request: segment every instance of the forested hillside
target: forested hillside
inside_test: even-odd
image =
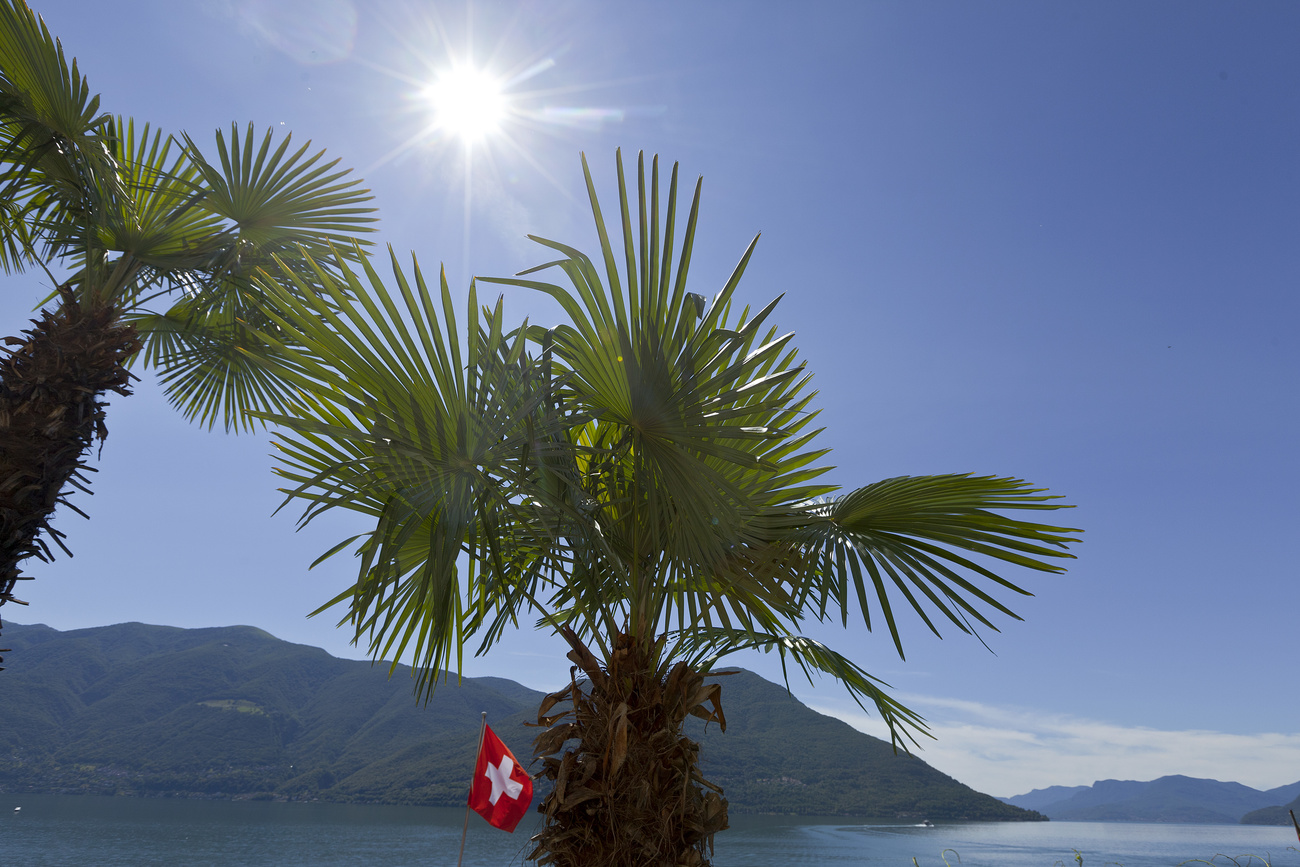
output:
[[[334,658],[318,648],[291,644],[251,627],[185,630],[134,623],[68,632],[6,623],[9,668],[0,677],[0,790],[12,792],[71,792],[178,797],[316,799],[331,801],[463,805],[482,711],[521,761],[531,760],[532,719],[543,694],[500,677],[443,681],[427,706],[416,703],[405,667],[388,678],[387,666]],[[746,671],[722,677],[727,733],[692,725],[690,735],[701,739],[704,775],[724,788],[734,811],[877,816],[1030,820],[1038,816],[974,791],[911,756],[894,754],[889,745],[806,708],[783,689]]]

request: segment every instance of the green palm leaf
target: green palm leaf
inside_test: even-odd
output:
[[[361,236],[373,230],[369,193],[320,152],[310,153],[310,143],[290,152],[288,135],[276,147],[269,131],[262,136],[259,147],[251,124],[241,139],[236,128],[229,142],[218,131],[217,142],[220,170],[207,161],[188,137],[185,155],[192,165],[191,197],[166,228],[179,255],[163,273],[184,290],[183,297],[164,313],[141,312],[130,317],[147,337],[143,364],[159,368],[168,399],[189,418],[211,426],[220,420],[227,430],[251,427],[251,411],[283,412],[292,387],[263,363],[272,346],[261,333],[268,328],[277,330],[277,340],[291,342],[296,325],[274,326],[263,312],[268,305],[258,274],[265,267],[295,275],[284,284],[315,294],[318,268],[335,272],[338,260],[358,261],[362,255]],[[208,231],[191,231],[198,224]]]
[[[365,206],[371,196],[346,169],[337,168],[339,160],[324,161],[324,151],[310,153],[311,141],[290,152],[291,136],[286,135],[276,146],[270,129],[263,134],[259,145],[252,124],[245,129],[242,144],[238,128],[232,126],[229,142],[219,129],[215,137],[220,169],[208,162],[190,136],[184,137],[205,185],[200,209],[226,221],[234,241],[228,250],[227,269],[238,270],[268,264],[271,256],[279,256],[287,262],[297,261],[296,251],[303,250],[319,263],[328,261],[340,249],[349,255],[362,234],[372,231],[374,207]]]
[[[779,657],[788,684],[787,660],[798,666],[810,684],[814,684],[813,673],[827,675],[839,681],[862,710],[869,710],[863,702],[870,702],[889,728],[894,746],[920,745],[915,736],[931,737],[923,718],[891,697],[886,691],[890,685],[870,674],[846,657],[814,639],[784,631],[754,635],[728,630],[703,628],[683,632],[673,652],[701,672],[714,671],[721,659],[731,654],[746,651],[775,652]]]
[[[538,456],[537,441],[554,434],[537,415],[544,390],[535,386],[535,363],[523,353],[524,333],[503,334],[501,307],[480,311],[471,287],[464,344],[456,334],[457,316],[444,276],[437,304],[417,264],[409,281],[394,258],[392,265],[402,304],[397,306],[367,261],[364,278],[343,265],[338,278],[318,270],[318,294],[307,293],[305,283],[287,288],[265,278],[262,285],[274,305],[293,314],[268,313],[272,322],[295,337],[293,344],[269,337],[273,370],[297,389],[290,414],[259,414],[288,431],[279,444],[288,494],[310,501],[303,522],[339,506],[373,516],[377,529],[356,541],[360,565],[357,584],[329,604],[347,602],[345,619],[378,655],[399,656],[409,648],[419,661],[422,690],[454,656],[458,665],[469,619],[480,617],[477,600],[462,596],[457,558],[466,550],[489,563],[504,544],[546,546],[545,529],[536,521],[532,504],[541,493],[526,470]]]
[[[266,363],[275,350],[264,334],[279,329],[262,312],[266,301],[260,297],[216,308],[185,296],[163,314],[143,312],[126,316],[141,332],[150,335],[140,359],[143,365],[160,369],[160,381],[170,401],[190,420],[211,428],[219,422],[228,430],[250,430],[257,422],[251,411],[283,412],[291,399],[293,387]],[[280,331],[280,339],[293,343],[293,337]]]
[[[1027,596],[1029,592],[996,574],[967,554],[1034,570],[1061,573],[1064,567],[1043,558],[1074,558],[1065,549],[1079,531],[1013,519],[994,510],[1045,510],[1063,508],[1054,498],[1018,479],[961,475],[902,477],[871,484],[827,503],[810,507],[808,521],[791,532],[792,542],[808,553],[806,569],[820,578],[808,588],[819,617],[836,608],[845,624],[855,602],[869,629],[873,594],[901,657],[903,649],[891,603],[892,593],[900,594],[936,635],[940,633],[928,614],[930,606],[966,633],[972,631],[968,617],[993,630],[997,628],[976,605],[981,604],[1008,616],[1020,619],[990,593],[999,588]],[[976,581],[984,578],[991,586],[986,591]]]
[[[99,96],[92,94],[74,59],[69,65],[61,46],[38,17],[20,0],[0,0],[0,131],[0,229],[3,233],[0,264],[8,272],[59,253],[48,242],[68,234],[67,210],[83,208],[96,178],[111,175],[112,159],[104,142],[111,118],[99,111]]]

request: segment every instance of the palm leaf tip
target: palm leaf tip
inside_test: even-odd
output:
[[[1004,511],[1069,508],[1056,497],[1017,478],[951,474],[887,479],[811,506],[809,523],[794,530],[793,537],[808,554],[806,603],[820,620],[837,613],[847,626],[849,608],[856,607],[870,630],[873,608],[882,615],[899,656],[905,655],[893,607],[899,595],[934,635],[942,637],[933,613],[963,632],[978,636],[977,625],[996,631],[992,613],[1021,619],[995,595],[999,591],[1028,596],[1032,593],[989,568],[995,562],[1058,575],[1066,570],[1057,560],[1074,558],[1066,546],[1078,540],[1078,530],[1016,519]]]

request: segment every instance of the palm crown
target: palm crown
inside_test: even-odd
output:
[[[370,266],[320,275],[320,295],[266,283],[277,325],[301,324],[300,346],[276,343],[271,364],[299,390],[291,412],[264,416],[280,426],[287,494],[308,501],[303,522],[336,507],[364,513],[375,528],[342,542],[321,559],[351,548],[360,558],[357,581],[325,606],[346,604],[345,619],[378,657],[414,654],[418,691],[431,691],[443,667],[459,667],[467,646],[483,653],[524,616],[564,637],[589,686],[574,683],[542,703],[538,752],[546,756],[578,737],[577,758],[548,758],[543,770],[558,786],[543,808],[551,822],[534,856],[563,863],[622,863],[607,849],[592,849],[588,799],[601,798],[614,838],[641,821],[649,838],[677,841],[655,856],[702,858],[707,839],[725,825],[725,804],[712,792],[694,798],[696,818],[663,835],[654,811],[619,813],[615,803],[654,804],[645,794],[617,795],[613,777],[632,753],[637,725],[649,757],[633,780],[655,778],[664,798],[700,782],[693,752],[676,736],[686,713],[725,724],[717,689],[701,679],[723,657],[742,650],[774,651],[805,669],[833,675],[858,700],[873,703],[897,738],[924,732],[924,722],[850,659],[799,632],[808,620],[882,619],[901,655],[902,644],[893,610],[901,598],[937,634],[939,617],[968,632],[997,612],[1015,617],[994,592],[1026,593],[989,569],[994,562],[1058,573],[1074,530],[1010,518],[1002,512],[1061,509],[1052,497],[1018,479],[961,475],[895,478],[842,494],[825,481],[807,375],[787,335],[769,325],[776,302],[754,311],[734,300],[754,244],[713,299],[686,291],[701,190],[698,182],[677,249],[678,181],[675,165],[661,201],[658,163],[638,160],[634,199],[618,159],[619,248],[611,238],[583,158],[603,267],[570,246],[534,237],[561,257],[515,277],[481,280],[542,291],[559,301],[569,320],[552,328],[504,323],[502,300],[481,309],[471,283],[463,329],[444,276],[434,293],[415,262],[410,278],[393,257],[393,292]],[[532,273],[558,267],[568,286],[538,281]],[[651,856],[634,846],[628,864]]]
[[[639,163],[637,200],[630,199],[619,159],[619,202],[623,236],[620,264],[587,173],[605,270],[570,246],[534,238],[565,257],[534,269],[560,268],[570,288],[521,277],[481,280],[542,290],[558,300],[571,321],[550,329],[527,323],[507,331],[500,303],[480,310],[472,285],[463,335],[444,279],[438,305],[416,264],[411,280],[393,260],[397,292],[390,294],[375,271],[344,271],[321,298],[265,287],[285,309],[297,302],[304,350],[278,345],[276,356],[301,391],[296,413],[271,417],[289,432],[280,443],[291,495],[311,500],[305,521],[326,509],[345,507],[377,518],[376,530],[348,540],[329,554],[356,545],[362,567],[356,584],[330,603],[348,603],[347,618],[380,656],[415,649],[424,684],[478,635],[485,651],[508,625],[527,613],[608,655],[615,634],[668,638],[662,653],[704,667],[741,648],[771,649],[838,678],[856,695],[870,697],[893,723],[913,723],[850,661],[796,631],[807,619],[880,615],[902,653],[892,600],[899,595],[937,632],[934,613],[967,632],[973,622],[994,628],[987,611],[1011,614],[992,591],[1026,592],[988,569],[988,558],[1054,573],[1074,530],[1012,519],[993,511],[1061,509],[1051,497],[1017,479],[955,475],[891,479],[844,494],[823,481],[807,374],[789,340],[768,324],[776,301],[755,312],[733,301],[754,244],[712,300],[685,291],[700,192],[697,184],[679,250],[675,251],[677,167],[660,202],[657,160],[648,181]]]
[[[290,135],[275,143],[269,130],[257,137],[253,126],[216,134],[216,165],[210,162],[191,138],[177,139],[99,111],[99,99],[44,25],[20,0],[0,2],[0,168],[0,264],[8,271],[32,266],[67,268],[67,276],[56,281],[81,308],[112,308],[142,331],[148,348],[143,361],[162,367],[169,396],[187,415],[212,425],[220,418],[228,428],[248,424],[245,408],[266,408],[254,396],[278,405],[279,391],[237,346],[256,347],[262,300],[252,276],[276,257],[310,278],[299,251],[309,253],[318,264],[331,262],[333,243],[348,251],[373,220],[368,191],[309,143],[293,149]],[[162,313],[151,313],[146,306],[161,297],[168,302]]]
[[[10,600],[21,562],[30,557],[47,561],[64,536],[49,523],[56,505],[72,508],[65,485],[86,487],[84,454],[94,440],[105,437],[103,394],[129,394],[134,359],[159,368],[168,396],[189,418],[230,428],[249,425],[248,409],[274,409],[284,404],[284,384],[254,361],[269,349],[262,337],[267,301],[253,275],[275,259],[307,281],[320,269],[334,269],[333,244],[351,252],[371,221],[368,192],[319,152],[247,128],[216,136],[216,159],[210,162],[190,138],[177,139],[104,112],[77,66],[22,0],[0,0],[0,265],[8,272],[38,266],[50,278],[49,306],[22,336],[7,338],[8,356],[0,361],[0,605]]]

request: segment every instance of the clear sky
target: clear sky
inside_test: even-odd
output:
[[[942,770],[990,794],[1182,773],[1268,788],[1300,780],[1300,708],[1293,638],[1300,607],[1296,567],[1300,344],[1300,7],[1292,3],[1004,3],[910,2],[781,3],[393,2],[386,0],[32,1],[110,109],[210,143],[214,128],[251,122],[311,140],[360,172],[376,195],[383,241],[465,287],[471,274],[508,274],[551,258],[523,237],[530,232],[594,248],[577,155],[585,150],[608,197],[617,147],[679,161],[685,179],[705,176],[693,291],[714,293],[754,233],[764,233],[741,290],[755,304],[786,293],[776,315],[813,370],[837,482],[850,487],[897,475],[972,471],[1025,477],[1078,504],[1065,521],[1087,531],[1067,576],[1021,576],[1036,595],[982,645],[956,633],[940,641],[907,622],[907,662],[863,628],[817,633],[886,681],[930,719],[939,738],[921,756]],[[293,515],[278,514],[268,436],[231,436],[186,425],[146,376],[135,397],[113,399],[94,497],[77,500],[92,520],[60,515],[76,558],[41,567],[5,618],[69,629],[133,620],[188,627],[244,623],[343,656],[362,657],[330,615],[304,617],[353,579],[344,557],[308,573],[307,564],[355,525],[344,519],[295,535]],[[508,121],[471,150],[436,130],[419,92],[448,65],[470,59],[511,81]],[[523,633],[465,669],[552,688],[568,676],[559,643]],[[3,281],[0,333],[17,333],[49,282],[37,273]],[[792,682],[802,700],[880,734],[832,682]],[[506,309],[542,321],[556,314],[535,299],[509,292]],[[757,656],[736,661],[776,679],[775,661]]]

